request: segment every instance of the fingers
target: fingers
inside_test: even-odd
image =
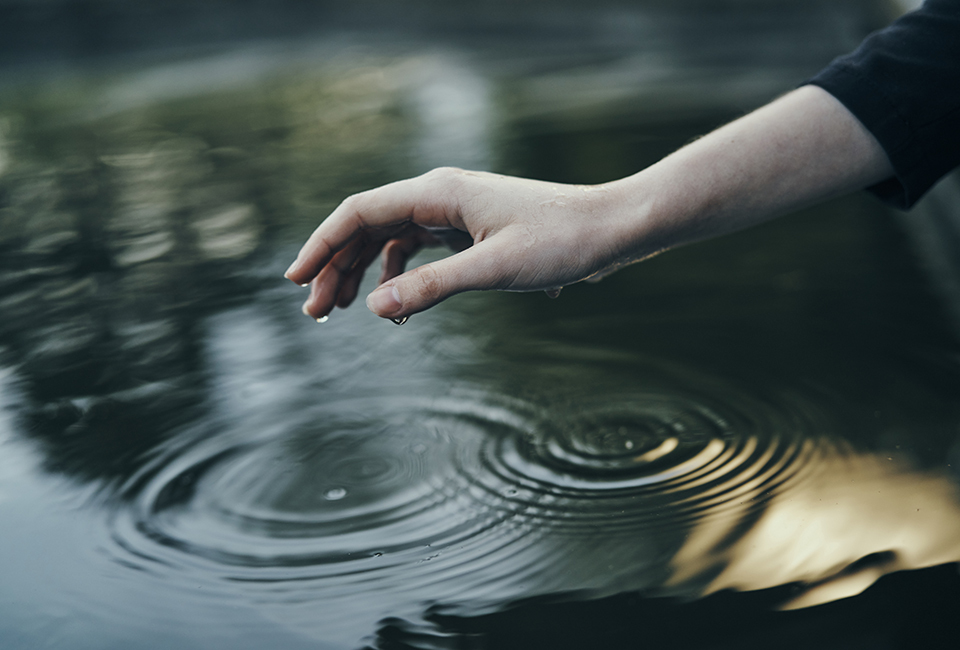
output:
[[[394,239],[386,243],[383,248],[383,261],[381,274],[377,284],[381,284],[403,273],[405,269],[407,261],[424,246],[436,242],[435,238],[426,231],[418,230],[403,238]]]
[[[319,319],[327,315],[335,307],[345,308],[355,300],[365,271],[383,250],[383,266],[378,285],[403,273],[408,260],[426,245],[434,245],[439,243],[436,237],[427,230],[406,224],[397,237],[386,241],[371,241],[364,235],[355,238],[333,257],[310,284],[311,293],[303,307],[304,314]]]
[[[429,232],[420,228],[412,227],[407,224],[399,237],[386,241],[368,241],[365,236],[356,237],[343,250],[336,254],[310,285],[311,293],[303,308],[304,313],[316,319],[325,316],[335,307],[346,308],[355,300],[366,270],[383,250],[384,262],[378,285],[403,273],[407,261],[425,245],[438,243],[435,237]]]
[[[369,256],[367,243],[360,238],[355,238],[348,246],[336,254],[310,284],[310,294],[302,308],[304,314],[318,319],[328,315],[336,303],[346,280],[354,273],[359,266],[358,261],[364,253]],[[372,257],[376,256],[375,250]]]
[[[452,227],[448,217],[451,213],[448,204],[452,197],[449,180],[454,178],[459,170],[436,170],[416,178],[397,182],[347,198],[320,224],[301,249],[297,258],[285,273],[286,277],[299,284],[309,282],[318,275],[336,254],[347,247],[361,232],[376,229],[387,229],[389,234],[389,230],[410,222],[429,227]]]
[[[353,268],[343,280],[343,284],[338,294],[336,306],[340,308],[345,308],[352,304],[358,293],[360,284],[362,280],[366,270],[380,254],[381,244],[369,244],[360,255]]]
[[[452,295],[473,289],[492,288],[503,284],[503,273],[499,255],[485,241],[454,255],[416,268],[384,283],[368,296],[366,302],[369,309],[380,317],[397,319],[426,310]]]

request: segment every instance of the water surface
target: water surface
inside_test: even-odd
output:
[[[810,647],[795,626],[817,631],[824,647],[894,647],[949,630],[949,621],[928,616],[900,626],[861,615],[867,608],[909,611],[911,601],[935,611],[958,601],[960,546],[957,341],[950,322],[892,215],[867,196],[854,196],[736,236],[675,251],[591,285],[568,287],[556,302],[539,295],[477,294],[457,297],[399,328],[356,305],[319,326],[299,313],[302,291],[279,278],[302,240],[342,196],[446,163],[589,183],[628,174],[737,112],[736,102],[715,101],[664,82],[664,58],[630,58],[636,92],[668,91],[661,106],[598,95],[578,66],[514,54],[488,66],[470,51],[312,41],[296,46],[258,46],[127,70],[98,70],[8,87],[0,100],[0,545],[0,635],[5,647],[465,647],[625,647],[642,634],[692,647]],[[788,87],[792,66],[755,67],[738,102]],[[613,85],[628,66],[588,61]],[[568,106],[570,87],[593,98],[592,106]],[[746,64],[731,54],[727,79],[742,79]],[[579,638],[595,619],[606,627]]]

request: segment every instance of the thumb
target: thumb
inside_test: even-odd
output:
[[[454,295],[468,290],[496,288],[500,274],[492,256],[482,254],[482,245],[478,244],[450,257],[426,264],[400,275],[381,285],[367,297],[366,304],[371,311],[384,318],[399,318],[423,311]]]

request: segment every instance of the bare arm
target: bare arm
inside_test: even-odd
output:
[[[496,289],[520,291],[550,290],[601,274],[675,246],[735,231],[839,194],[866,187],[893,174],[888,159],[872,135],[833,97],[818,87],[805,86],[693,142],[654,165],[628,178],[597,186],[575,186],[451,169],[439,170],[349,197],[315,230],[286,274],[291,281],[312,286],[303,311],[313,317],[325,316],[336,306],[346,307],[355,297],[364,269],[383,251],[384,262],[380,286],[366,299],[370,309],[382,317],[398,318],[422,311],[450,296],[468,290]],[[457,254],[403,273],[404,262],[423,244],[435,242],[436,229],[456,229],[474,243]]]

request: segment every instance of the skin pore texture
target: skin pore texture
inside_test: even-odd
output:
[[[397,320],[425,310],[452,295],[471,290],[545,291],[554,296],[563,285],[604,276],[620,267],[677,246],[739,230],[814,203],[875,184],[894,175],[889,160],[877,141],[839,101],[817,86],[804,86],[701,138],[632,176],[596,186],[569,185],[446,168],[350,196],[317,227],[285,274],[293,282],[311,287],[302,311],[317,320],[355,301],[364,270],[382,254],[383,263],[379,287],[367,297],[367,306],[378,316]],[[407,260],[424,245],[445,244],[457,252],[449,257],[403,272]]]

